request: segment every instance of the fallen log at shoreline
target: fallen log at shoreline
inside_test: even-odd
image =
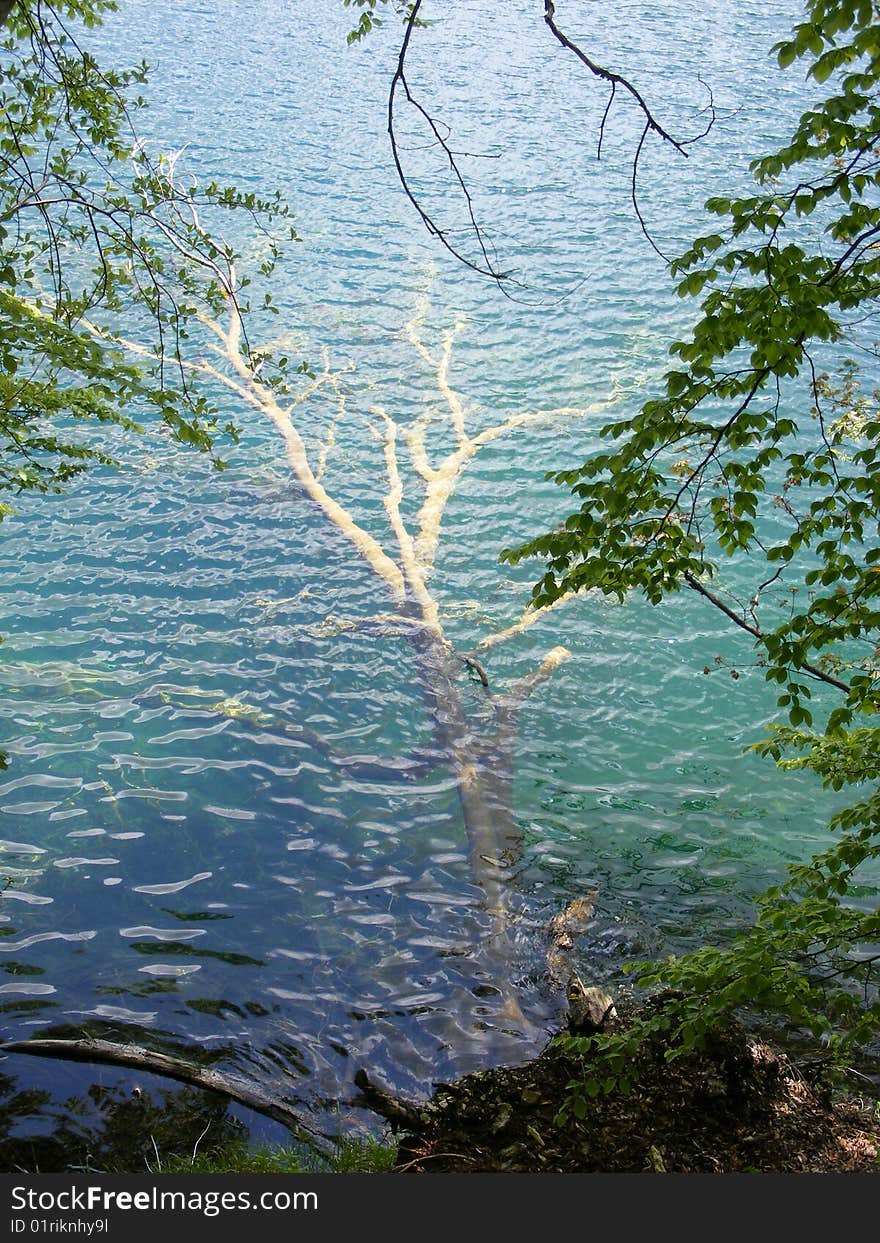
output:
[[[109,1065],[142,1071],[216,1093],[286,1127],[295,1137],[320,1153],[329,1153],[333,1146],[329,1138],[309,1126],[291,1106],[271,1093],[244,1079],[134,1044],[113,1042],[97,1038],[67,1039],[37,1038],[31,1040],[0,1043],[0,1052],[7,1054],[19,1053],[40,1057]]]

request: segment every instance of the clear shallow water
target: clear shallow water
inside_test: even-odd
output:
[[[62,1025],[153,1041],[200,1042],[232,1066],[314,1104],[348,1098],[355,1069],[364,1064],[405,1094],[493,1060],[525,1058],[541,1042],[561,1006],[543,973],[543,928],[567,900],[598,888],[597,919],[578,947],[584,974],[616,981],[627,956],[679,950],[738,926],[752,895],[821,842],[832,802],[807,776],[785,776],[740,752],[772,712],[773,699],[744,648],[699,601],[681,598],[660,610],[588,599],[566,607],[490,655],[493,685],[523,676],[558,642],[573,655],[523,710],[514,791],[524,850],[513,884],[517,976],[534,1034],[507,1031],[478,949],[488,928],[450,773],[412,779],[400,761],[430,734],[406,641],[352,625],[388,607],[370,574],[291,482],[273,432],[230,405],[245,434],[224,475],[159,440],[125,448],[126,470],[93,474],[64,497],[24,503],[2,539],[0,702],[11,766],[1,781],[0,1009],[7,1038]],[[553,523],[567,504],[542,473],[581,459],[611,407],[622,412],[644,398],[684,313],[632,217],[627,159],[636,129],[626,108],[612,114],[601,165],[593,141],[605,101],[550,44],[524,1],[482,18],[457,2],[421,41],[410,71],[466,148],[499,158],[471,161],[479,208],[507,265],[522,274],[521,301],[510,301],[445,257],[421,232],[392,177],[382,111],[397,32],[389,29],[361,48],[345,49],[346,12],[308,3],[170,7],[134,2],[103,36],[109,57],[155,63],[148,133],[187,150],[194,170],[289,194],[301,236],[275,282],[280,317],[260,327],[292,353],[340,370],[345,407],[325,482],[377,537],[385,534],[378,456],[364,418],[379,403],[403,422],[442,405],[435,378],[403,331],[424,303],[423,341],[432,349],[458,324],[450,377],[478,428],[523,411],[579,406],[587,415],[532,424],[490,444],[467,469],[447,510],[433,584],[451,640],[460,651],[519,616],[531,573],[497,566],[497,551]],[[742,179],[756,139],[782,136],[803,94],[762,66],[763,50],[785,29],[786,5],[620,6],[590,46],[643,80],[673,128],[696,132],[705,98],[697,73],[711,82],[724,120],[687,163],[657,148],[644,161],[641,205],[670,251],[696,227],[701,199]],[[303,730],[323,733],[341,751],[386,755],[399,769],[385,780],[357,781],[331,762]],[[328,390],[302,408],[306,437],[322,435],[339,412],[339,394]],[[15,1066],[16,1083],[87,1084],[96,1075]],[[461,680],[474,723],[486,713],[482,690]],[[743,672],[700,674],[720,654]]]

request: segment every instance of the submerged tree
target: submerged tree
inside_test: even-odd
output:
[[[342,383],[351,368],[332,369],[325,351],[322,368],[307,379],[290,377],[276,346],[248,351],[243,341],[241,315],[234,299],[229,299],[224,320],[203,317],[201,343],[182,364],[191,378],[210,388],[224,390],[239,427],[255,415],[278,433],[286,462],[299,489],[311,502],[328,535],[342,535],[351,558],[368,568],[380,602],[375,615],[351,619],[351,626],[397,638],[409,647],[417,687],[427,711],[429,742],[404,756],[347,756],[305,723],[273,720],[272,724],[328,757],[336,771],[357,779],[393,781],[435,771],[452,775],[469,849],[471,878],[482,894],[486,930],[472,954],[497,1001],[499,1026],[521,1033],[534,1034],[525,1012],[511,930],[511,892],[523,839],[514,804],[514,772],[519,718],[525,704],[570,655],[563,646],[552,646],[527,674],[501,687],[491,672],[492,655],[544,619],[563,599],[542,607],[526,606],[509,624],[484,636],[465,654],[456,650],[446,632],[433,579],[445,511],[466,468],[485,447],[521,429],[583,415],[582,408],[520,410],[483,424],[450,378],[454,347],[463,325],[457,322],[432,346],[425,325],[427,303],[423,302],[402,332],[431,379],[430,400],[416,417],[404,420],[378,405],[358,410]],[[5,1045],[11,1051],[135,1066],[219,1090],[299,1130],[297,1115],[262,1089],[211,1069],[207,1074],[174,1056],[101,1039],[73,1040],[53,1036]],[[375,485],[367,495],[346,492],[345,471],[333,473],[333,456],[343,438],[344,422],[368,445],[364,450]],[[91,325],[97,340],[145,362],[151,347]],[[315,399],[322,390],[332,395],[325,418],[315,412]],[[473,710],[474,677],[482,703]],[[235,289],[235,269],[230,263],[226,278]],[[377,500],[384,519],[384,533],[376,520]],[[578,915],[592,905],[580,903]]]
[[[786,764],[808,764],[833,786],[875,779],[879,774],[877,729],[856,727],[858,714],[876,712],[880,495],[874,443],[880,430],[874,398],[860,394],[858,370],[844,358],[871,351],[870,320],[879,277],[878,169],[880,38],[870,5],[812,0],[808,19],[778,51],[783,65],[812,54],[812,77],[835,88],[805,115],[789,145],[755,165],[760,190],[751,198],[709,202],[727,227],[699,239],[674,266],[683,296],[705,295],[693,335],[672,348],[681,361],[666,377],[666,396],[605,430],[615,447],[557,478],[576,492],[581,508],[559,529],[507,555],[547,557],[550,568],[525,613],[463,655],[451,648],[431,583],[443,513],[462,472],[485,445],[527,423],[572,411],[521,412],[477,431],[450,379],[454,328],[436,349],[426,344],[422,312],[407,325],[407,338],[437,383],[452,448],[431,452],[431,415],[405,423],[376,406],[365,424],[384,472],[380,490],[388,534],[381,538],[325,481],[335,427],[316,438],[301,419],[311,395],[340,381],[328,363],[297,391],[288,365],[247,343],[232,253],[206,239],[196,187],[178,188],[172,164],[158,164],[147,178],[146,223],[154,227],[168,201],[192,248],[208,245],[207,258],[177,309],[160,290],[134,283],[154,333],[117,335],[111,317],[94,312],[94,290],[118,289],[114,267],[78,295],[61,293],[62,314],[48,313],[42,288],[29,289],[25,302],[78,348],[55,373],[96,377],[109,360],[126,389],[162,410],[171,390],[170,425],[185,440],[202,424],[178,417],[193,393],[222,392],[269,422],[281,437],[290,471],[330,529],[342,535],[389,602],[374,624],[394,627],[410,646],[432,725],[432,743],[409,758],[414,769],[446,765],[453,773],[470,844],[473,874],[493,918],[487,953],[513,1020],[519,1016],[507,945],[505,852],[516,839],[511,777],[518,716],[528,697],[566,658],[564,648],[553,648],[529,675],[498,695],[484,666],[491,648],[521,633],[572,594],[593,588],[622,598],[636,589],[656,603],[682,586],[697,592],[753,638],[768,678],[780,684],[789,720],[762,748]],[[873,898],[855,894],[862,868],[880,855],[878,796],[875,792],[834,821],[840,840],[761,899],[757,927],[733,946],[642,969],[641,981],[685,987],[688,997],[606,1046],[606,1083],[620,1080],[630,1043],[662,1025],[687,1049],[699,1042],[718,1013],[747,1004],[776,1007],[845,1050],[874,1032],[880,1013],[871,989],[880,923]],[[468,668],[481,679],[491,706],[491,726],[481,734],[469,718],[461,687]],[[729,554],[757,569],[748,599],[740,601],[719,586],[721,560]],[[813,732],[808,701],[816,681],[845,695],[820,732]],[[34,443],[28,487],[64,480],[36,452],[76,462],[77,452]],[[174,242],[159,228],[164,241],[123,248],[122,275]],[[352,771],[381,764],[381,758],[335,759]],[[60,270],[50,243],[42,254],[44,277]],[[419,493],[414,519],[404,500],[416,484]],[[98,308],[118,310],[123,296],[113,292]],[[809,238],[810,217],[823,226],[821,241]],[[192,414],[211,418],[218,405],[197,405]],[[418,18],[417,4],[406,9],[408,35]],[[169,361],[176,380],[172,390],[164,383]],[[401,60],[396,88],[407,91]],[[367,17],[378,0],[363,0]],[[212,190],[210,204],[228,205]]]
[[[880,730],[858,722],[880,709],[880,500],[877,347],[873,326],[880,283],[880,103],[880,24],[869,0],[808,0],[793,34],[774,48],[782,70],[808,62],[807,76],[827,94],[803,114],[790,141],[752,165],[757,191],[747,198],[712,198],[706,206],[720,223],[669,265],[682,297],[703,298],[691,336],[669,347],[678,362],[665,376],[665,395],[601,431],[613,446],[554,476],[575,494],[579,508],[556,530],[502,555],[510,562],[540,556],[548,567],[532,598],[538,609],[580,591],[597,590],[620,599],[638,591],[654,604],[684,587],[698,594],[753,640],[766,679],[780,688],[778,705],[789,717],[753,748],[786,768],[812,768],[829,787],[860,786],[864,797],[831,821],[837,841],[758,899],[756,926],[724,951],[711,947],[668,963],[637,965],[640,982],[686,990],[687,996],[637,1025],[628,1037],[604,1040],[603,1070],[589,1090],[620,1081],[637,1042],[658,1029],[676,1036],[681,1053],[698,1044],[719,1015],[744,1005],[782,1012],[829,1044],[839,1061],[876,1035],[880,1017],[875,971],[880,930],[874,862],[880,855],[880,794],[868,784],[880,777]],[[399,177],[428,229],[460,260],[502,285],[508,279],[490,252],[452,146],[406,79],[406,57],[422,2],[396,7],[406,26],[389,94],[389,131]],[[463,252],[412,192],[395,143],[395,104],[402,99],[422,117],[466,201],[477,258]],[[650,135],[684,150],[656,119],[642,93],[626,78],[604,66],[560,29],[552,0],[543,0],[543,21],[556,41],[611,90],[598,136],[599,156],[609,111],[618,95],[629,95],[641,112],[644,127],[633,154],[633,210],[647,234],[637,197],[638,159]],[[387,0],[343,0],[362,10],[352,40],[367,34]],[[721,568],[727,557],[753,585],[733,590]],[[827,687],[814,720],[812,690]]]
[[[467,403],[449,379],[455,341],[464,324],[457,322],[434,348],[425,343],[426,299],[403,329],[405,337],[432,378],[443,414],[428,403],[422,414],[405,423],[377,404],[361,412],[364,434],[376,445],[385,479],[366,501],[382,500],[388,537],[375,536],[343,493],[329,490],[327,468],[340,432],[339,420],[352,417],[339,384],[346,369],[334,372],[325,352],[323,369],[297,390],[276,351],[245,349],[240,310],[232,299],[225,320],[204,319],[210,339],[202,356],[185,361],[187,371],[225,389],[239,405],[240,421],[250,409],[271,423],[282,439],[287,466],[324,521],[346,539],[352,554],[367,566],[388,604],[375,618],[356,621],[357,627],[376,627],[404,638],[413,653],[417,683],[428,712],[432,742],[407,756],[408,776],[445,766],[452,772],[468,838],[474,881],[483,891],[493,924],[484,952],[494,967],[511,1018],[522,1019],[510,976],[506,888],[520,836],[513,804],[513,775],[519,716],[526,701],[570,655],[566,648],[554,645],[531,672],[500,691],[486,672],[491,652],[543,619],[567,597],[536,607],[529,605],[509,625],[480,639],[468,653],[455,650],[444,629],[433,579],[444,513],[463,472],[483,448],[523,427],[584,415],[584,409],[570,407],[516,411],[498,422],[477,428]],[[363,777],[400,774],[400,760],[338,755],[315,731],[307,730],[309,742],[330,754],[336,766]],[[489,723],[470,719],[462,691],[470,671],[482,685]],[[321,389],[333,390],[340,398],[335,415],[322,426],[309,417],[308,401]],[[112,339],[131,356],[142,357],[147,349],[127,338]],[[230,264],[227,278],[234,288],[236,271]]]

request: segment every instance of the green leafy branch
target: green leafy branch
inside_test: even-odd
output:
[[[788,718],[754,749],[786,768],[812,768],[828,786],[865,785],[879,777],[880,728],[861,723],[880,709],[880,421],[876,393],[863,393],[854,353],[876,362],[877,351],[864,337],[880,288],[880,25],[871,3],[809,0],[805,20],[775,50],[781,69],[807,58],[810,75],[828,94],[802,115],[788,144],[752,164],[757,192],[741,198],[715,197],[705,206],[719,222],[671,265],[679,296],[700,300],[691,334],[672,344],[663,395],[602,429],[603,446],[579,466],[551,476],[572,492],[578,506],[558,528],[502,555],[509,562],[539,556],[547,567],[532,596],[544,607],[567,593],[596,589],[621,599],[636,591],[655,604],[684,587],[696,592],[752,637],[766,679],[778,688],[777,705]],[[878,1033],[880,1014],[874,974],[880,930],[874,885],[880,846],[880,797],[875,791],[833,819],[834,843],[757,900],[755,925],[728,945],[632,968],[640,987],[673,991],[627,1030],[571,1045],[589,1058],[571,1101],[627,1082],[635,1050],[662,1033],[668,1058],[699,1048],[720,1018],[737,1010],[776,1011],[824,1042],[839,1064]],[[753,573],[756,586],[744,602],[725,590],[723,566],[732,559]],[[837,703],[812,695],[817,683],[840,693]]]
[[[58,491],[89,466],[113,461],[104,441],[72,435],[75,428],[104,423],[134,434],[142,416],[155,415],[175,440],[209,453],[218,468],[225,464],[214,448],[217,437],[238,435],[203,392],[192,390],[185,362],[191,336],[198,340],[201,316],[216,315],[232,300],[243,314],[251,308],[239,297],[249,278],[234,275],[239,255],[216,229],[232,213],[243,213],[264,241],[259,276],[271,274],[283,238],[294,239],[289,209],[279,194],[263,197],[228,186],[182,181],[177,172],[182,155],[153,154],[138,135],[137,116],[146,105],[140,91],[148,78],[145,64],[122,70],[103,68],[84,42],[86,32],[116,10],[112,0],[38,1],[4,6],[0,46],[0,399],[0,491]],[[119,324],[148,344],[151,363],[134,365],[107,342]]]

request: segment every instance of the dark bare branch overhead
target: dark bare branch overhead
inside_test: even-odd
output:
[[[510,272],[502,270],[484,225],[478,218],[473,197],[460,162],[461,154],[453,149],[448,128],[439,121],[413,90],[407,77],[406,64],[414,29],[424,23],[419,17],[422,0],[415,0],[406,16],[404,34],[388,96],[387,126],[395,168],[402,188],[428,231],[447,251],[468,268],[495,281],[508,298],[513,280]],[[428,209],[405,168],[398,132],[399,111],[397,107],[401,95],[428,128],[432,145],[442,153],[456,190],[463,197],[471,236],[476,244],[476,257],[469,256],[451,236],[452,230],[440,223],[435,213]],[[643,115],[643,129],[632,158],[631,195],[635,217],[646,239],[665,263],[669,261],[651,235],[639,203],[637,185],[640,160],[648,138],[653,134],[687,159],[686,147],[708,134],[715,120],[715,110],[710,90],[707,108],[708,122],[701,133],[688,138],[677,139],[657,118],[640,90],[625,76],[598,63],[557,25],[553,0],[544,0],[544,21],[559,45],[576,56],[594,77],[610,86],[610,94],[599,126],[596,155],[601,158],[606,127],[615,99],[620,95],[628,95]]]
[[[473,200],[455,154],[437,121],[412,92],[406,76],[406,60],[413,30],[419,24],[418,16],[422,0],[416,0],[407,17],[405,31],[388,97],[387,126],[395,166],[402,188],[430,233],[458,260],[469,268],[496,281],[501,287],[511,280],[510,274],[499,270],[491,253],[491,246],[475,214]],[[425,208],[414,191],[403,165],[395,125],[395,107],[399,91],[426,123],[435,143],[444,154],[454,180],[464,197],[469,220],[481,257],[477,260],[469,259],[450,239],[449,234]]]
[[[555,8],[553,0],[544,0],[544,21],[559,44],[574,55],[595,77],[610,85],[610,93],[599,128],[597,147],[597,160],[601,157],[606,125],[619,88],[635,102],[644,119],[642,133],[633,155],[631,179],[631,199],[635,215],[643,234],[656,253],[668,264],[669,259],[657,245],[648,228],[639,203],[637,183],[640,159],[647,139],[654,134],[687,159],[688,153],[685,148],[708,134],[714,124],[716,117],[711,89],[707,88],[709,97],[707,109],[709,118],[703,131],[688,139],[676,139],[657,119],[640,91],[626,77],[599,64],[588,55],[560,29],[555,19]]]
[[[635,100],[644,117],[647,128],[673,147],[686,157],[685,144],[673,137],[656,119],[639,90],[625,77],[601,66],[593,60],[559,28],[555,20],[555,9],[552,0],[544,0],[544,20],[558,42],[577,57],[593,75],[610,85],[612,93],[602,124],[603,129],[608,116],[608,112],[618,86]]]

